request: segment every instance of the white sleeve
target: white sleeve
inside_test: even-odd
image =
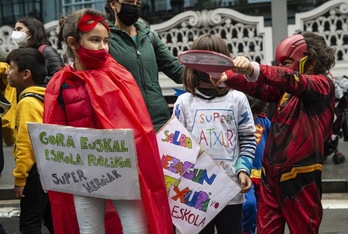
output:
[[[185,127],[187,126],[186,121],[186,120],[183,107],[182,98],[180,98],[180,95],[174,104],[172,116],[175,116]]]
[[[251,63],[253,66],[253,74],[250,76],[244,75],[246,76],[244,76],[247,81],[251,82],[255,82],[259,79],[258,78],[260,71],[260,65],[256,62],[251,62]]]

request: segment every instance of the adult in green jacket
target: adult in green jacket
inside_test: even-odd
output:
[[[7,59],[8,52],[4,51],[0,49],[0,62],[6,62],[6,57]]]
[[[155,33],[151,32],[149,28],[142,22],[138,21],[139,16],[140,4],[139,0],[130,1],[118,0],[107,0],[105,7],[106,12],[110,14],[112,20],[108,22],[112,35],[110,39],[109,53],[114,57],[117,62],[124,66],[127,70],[131,72],[139,86],[156,131],[160,129],[170,118],[170,111],[167,103],[163,95],[159,82],[159,71],[161,71],[175,82],[180,84],[182,81],[183,66],[172,54],[167,47]]]

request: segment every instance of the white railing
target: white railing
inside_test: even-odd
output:
[[[289,25],[288,28],[289,35],[294,33],[296,31],[310,31],[315,32],[325,37],[328,44],[336,48],[336,64],[334,69],[332,69],[332,75],[339,77],[344,75],[348,75],[348,0],[331,0],[314,9],[313,10],[301,13],[297,13],[295,16],[295,25]]]
[[[272,31],[271,27],[264,27],[264,18],[245,15],[231,9],[223,8],[219,8],[214,10],[192,11],[187,11],[179,14],[167,21],[159,24],[150,25],[151,30],[156,32],[172,53],[176,56],[180,53],[190,48],[193,41],[200,35],[207,33],[220,35],[224,39],[231,51],[232,57],[242,54],[248,57],[252,60],[263,63],[270,64],[273,59],[272,36]],[[297,31],[312,31],[322,35],[326,38],[328,44],[337,48],[337,56],[336,66],[331,70],[334,76],[348,75],[348,0],[331,0],[311,11],[295,14],[295,25],[288,25],[288,34],[290,35]],[[44,24],[51,43],[63,57],[65,48],[57,39],[58,20]],[[9,26],[2,26],[0,29],[0,49],[9,51],[16,47],[10,39],[13,28]],[[180,88],[182,86],[176,84],[165,76],[164,74],[160,73],[160,81],[164,95],[169,96],[174,94],[173,87]]]
[[[230,49],[232,57],[243,54],[255,61],[270,64],[272,60],[272,32],[270,27],[264,27],[264,21],[263,17],[248,16],[231,9],[223,8],[219,8],[214,10],[192,11],[187,11],[180,14],[165,22],[158,24],[150,25],[151,30],[155,31],[175,56],[191,47],[192,42],[202,34],[217,34],[222,37]],[[171,87],[180,88],[182,87],[169,79],[163,74],[160,74],[160,79],[164,95],[172,95],[173,91]],[[170,87],[168,90],[166,87]]]

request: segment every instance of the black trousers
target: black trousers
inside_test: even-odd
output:
[[[1,143],[0,148],[0,177],[1,175],[1,174],[4,168],[4,157],[3,144],[2,131],[0,131],[0,145]],[[0,118],[0,123],[2,129],[2,118]]]
[[[218,234],[243,234],[243,230],[242,226],[243,222],[243,211],[242,204],[238,204],[236,205],[228,205],[223,209],[220,212],[209,224],[207,224],[199,234],[214,234],[215,232],[215,226]]]
[[[0,234],[6,234],[6,233],[1,223],[0,225]]]
[[[44,222],[44,224],[51,233],[53,233],[53,225],[50,206],[48,195],[43,189],[41,184],[39,175],[37,171],[35,163],[29,173],[23,193],[24,197],[21,199],[20,204],[21,214],[20,212],[19,228],[22,234],[41,234],[42,222]]]

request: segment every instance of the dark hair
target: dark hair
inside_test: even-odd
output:
[[[265,111],[265,110],[267,106],[267,102],[264,101],[251,96],[247,94],[246,94],[248,101],[252,111],[253,115],[257,115]]]
[[[107,19],[111,21],[115,21],[115,14],[113,10],[110,5],[110,3],[114,1],[115,0],[107,0],[104,6],[104,9],[107,14]]]
[[[81,31],[78,30],[77,26],[82,16],[86,14],[90,14],[96,16],[101,16],[105,19],[105,15],[99,11],[89,8],[84,8],[86,9],[81,9],[73,12],[68,15],[69,16],[63,17],[61,18],[59,22],[60,29],[58,35],[58,37],[59,41],[64,42],[66,43],[68,38],[70,36],[74,38],[76,42],[80,41],[82,35]],[[74,58],[74,54],[69,46],[67,46],[67,49],[66,54],[68,58]]]
[[[28,28],[30,35],[30,37],[28,37],[27,42],[27,47],[30,47],[37,48],[42,45],[49,45],[49,41],[47,37],[43,23],[35,18],[28,17],[24,17],[19,19],[16,21],[22,23]]]
[[[17,64],[18,68],[18,71],[23,71],[27,69],[31,71],[32,77],[33,82],[38,85],[42,85],[43,84],[47,74],[47,71],[44,57],[43,56],[38,50],[34,48],[27,47],[25,48],[21,48],[15,49],[10,52],[7,57],[7,63],[13,62]]]
[[[114,22],[115,20],[115,13],[111,7],[110,4],[114,1],[116,1],[114,0],[107,0],[104,6],[104,9],[107,14],[107,19],[110,21]],[[137,5],[140,7],[142,7],[141,0],[137,0]],[[119,2],[119,0],[116,0],[117,1],[115,2]]]
[[[328,74],[331,68],[334,67],[335,63],[335,51],[337,51],[333,48],[328,46],[325,40],[325,38],[313,32],[305,31],[298,33],[303,36],[305,41],[306,41],[308,53],[308,58],[309,64],[313,65],[313,74]]]
[[[225,42],[220,36],[216,35],[214,35],[204,34],[199,37],[195,40],[194,40],[190,49],[193,50],[205,50],[212,51],[220,53],[229,57],[231,57],[229,50],[226,43]],[[197,76],[195,70],[191,69],[192,68],[185,67],[184,72],[184,78],[183,82],[185,89],[191,93],[191,94],[195,95],[195,89],[199,84],[200,81]],[[225,94],[228,92],[229,88],[227,87],[216,87],[216,91],[220,94]]]

